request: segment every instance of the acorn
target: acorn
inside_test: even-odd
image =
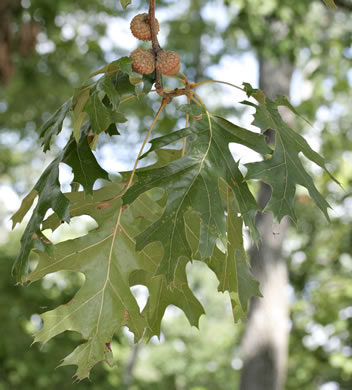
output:
[[[133,35],[138,39],[145,41],[151,40],[151,32],[149,15],[147,13],[143,13],[135,16],[132,20],[130,24],[130,28]],[[159,31],[159,23],[157,19],[155,19],[156,35]]]
[[[171,76],[177,74],[180,70],[180,57],[176,52],[172,51],[166,51],[162,50],[158,52],[157,56],[156,67],[157,71],[163,74]]]
[[[130,58],[135,60],[132,63],[132,70],[140,74],[151,74],[155,69],[155,58],[154,53],[152,49],[147,49],[137,48],[130,54]]]

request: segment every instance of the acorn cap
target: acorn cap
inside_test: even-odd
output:
[[[138,39],[145,41],[151,40],[151,32],[149,14],[145,13],[143,13],[135,16],[132,20],[130,24],[130,28],[133,35]],[[155,19],[156,33],[156,35],[159,31],[159,23],[157,19]]]
[[[176,52],[172,51],[165,51],[163,50],[158,53],[157,57],[156,68],[160,73],[167,75],[173,75],[177,74],[180,70],[180,57]]]
[[[154,53],[152,49],[147,49],[137,48],[130,54],[130,58],[135,59],[132,63],[132,70],[140,74],[151,74],[155,69],[155,58]]]

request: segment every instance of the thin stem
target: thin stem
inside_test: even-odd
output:
[[[205,104],[199,95],[200,94],[198,94],[193,90],[192,89],[191,93],[196,96],[200,103],[202,105],[206,112],[208,112],[208,111]]]
[[[158,111],[155,116],[153,121],[146,135],[142,145],[140,149],[133,168],[129,181],[126,188],[126,192],[131,185],[136,171],[140,156],[142,155],[144,148],[147,142],[156,122],[162,111],[164,107],[167,103],[165,99],[163,99]]]
[[[193,88],[195,88],[201,85],[209,83],[219,83],[231,86],[244,92],[245,90],[242,88],[236,85],[226,82],[218,80],[205,80],[193,84]]]
[[[120,100],[120,104],[137,97],[137,96],[144,95],[146,94],[143,92],[137,92],[136,94],[128,96],[123,99]],[[149,93],[152,92],[156,92],[155,88],[153,91],[153,89],[149,91]]]
[[[183,72],[179,72],[179,73],[183,78],[184,85],[185,84],[189,83],[188,82],[188,78],[187,77]]]
[[[190,95],[190,99],[195,103],[198,105],[202,106],[202,105],[194,96]]]
[[[183,141],[183,145],[181,155],[182,158],[185,154],[187,139],[187,137],[184,137]],[[189,113],[187,113],[186,116],[186,120],[185,127],[187,128],[189,125]],[[190,96],[187,96],[187,104],[190,104]]]
[[[128,96],[125,98],[121,100],[120,99],[120,104],[132,99],[133,99],[137,97],[138,93],[137,95],[134,95]],[[140,93],[139,94],[143,94],[142,92]]]
[[[184,79],[182,79],[176,76],[164,75],[165,76],[163,77],[176,79],[182,82],[183,83],[185,83]]]

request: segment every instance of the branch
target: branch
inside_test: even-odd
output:
[[[157,53],[162,50],[158,41],[156,29],[155,12],[155,0],[150,0],[149,15],[149,19],[151,30],[152,46],[157,55]]]
[[[187,79],[182,80],[185,86],[185,88],[180,89],[176,88],[172,91],[168,91],[164,90],[161,75],[159,71],[155,68],[155,85],[156,91],[163,99],[163,104],[169,104],[172,100],[175,97],[184,95],[189,96],[191,95],[191,90],[194,84],[189,83]],[[155,17],[155,0],[150,0],[149,13],[149,21],[151,30],[151,34],[152,46],[155,57],[155,63],[158,54],[162,49],[160,46],[157,36]]]
[[[158,52],[162,50],[159,43],[157,36],[156,28],[155,15],[155,0],[150,0],[149,13],[149,21],[151,29],[152,46],[156,60]],[[161,76],[161,75],[156,68],[155,71],[155,86],[158,94],[163,97],[163,86]]]

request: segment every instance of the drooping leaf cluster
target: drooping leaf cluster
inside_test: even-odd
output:
[[[34,340],[45,343],[58,334],[68,330],[79,332],[84,340],[61,364],[77,364],[77,379],[88,377],[91,368],[101,360],[112,361],[110,342],[115,332],[124,325],[133,333],[136,343],[144,334],[147,339],[160,335],[160,324],[166,308],[172,304],[183,310],[191,325],[197,326],[204,309],[189,287],[185,266],[192,260],[202,261],[215,273],[219,281],[218,291],[229,293],[235,320],[245,318],[249,298],[260,294],[257,282],[252,278],[243,243],[243,234],[246,229],[256,243],[260,239],[255,224],[255,215],[261,211],[251,190],[250,180],[261,180],[269,184],[273,191],[267,207],[279,221],[286,215],[295,220],[294,197],[297,184],[305,186],[313,199],[327,217],[328,204],[320,194],[301,160],[300,153],[326,170],[323,158],[311,149],[303,137],[285,123],[277,107],[284,106],[295,112],[284,96],[271,101],[261,92],[244,83],[244,91],[250,99],[242,103],[255,109],[253,124],[260,128],[260,133],[250,131],[208,112],[204,105],[189,104],[179,107],[191,119],[187,127],[153,139],[146,155],[154,153],[158,160],[154,164],[137,170],[130,181],[132,172],[121,173],[121,182],[107,183],[99,190],[92,189],[98,179],[109,180],[108,173],[100,167],[93,152],[100,134],[119,135],[117,124],[128,120],[123,113],[123,102],[150,92],[151,80],[132,73],[130,58],[121,58],[92,75],[96,80],[82,87],[47,120],[41,131],[44,151],[49,149],[53,137],[60,133],[66,117],[71,116],[72,135],[60,154],[46,169],[13,218],[13,225],[20,223],[37,197],[37,203],[21,240],[21,249],[13,268],[18,282],[33,282],[51,273],[66,269],[85,275],[85,283],[70,302],[42,315],[44,324]],[[81,237],[53,245],[43,232],[47,229],[55,230],[60,224],[83,215],[90,215],[97,223],[98,227]],[[243,145],[259,154],[262,161],[247,164],[245,175],[239,161],[235,161],[229,149],[230,144]],[[59,167],[62,162],[73,169],[72,193],[61,193],[59,178]],[[141,309],[131,291],[133,285],[146,285],[149,295],[145,307]],[[267,145],[264,134],[269,128],[275,132],[275,147]],[[173,148],[173,144],[187,137],[185,153]],[[33,270],[30,266],[31,254],[35,254],[38,262]],[[74,191],[81,186],[82,191]]]

